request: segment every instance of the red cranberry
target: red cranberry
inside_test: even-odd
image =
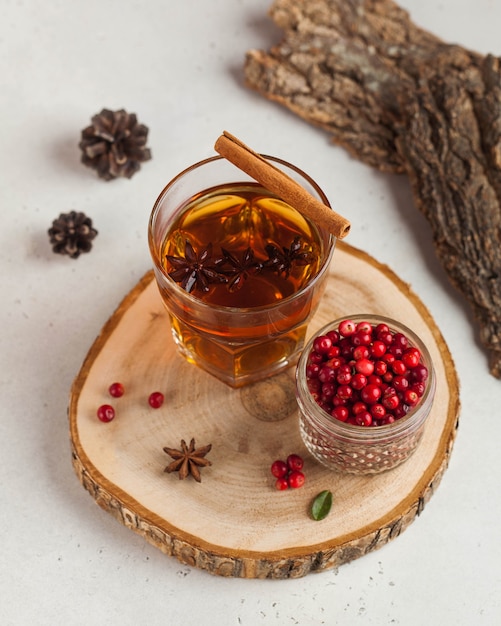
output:
[[[339,357],[341,353],[341,349],[340,349],[339,345],[333,345],[326,354],[329,359],[337,357]]]
[[[336,379],[339,384],[349,384],[352,379],[352,371],[349,365],[345,364],[340,366],[337,371],[337,375]]]
[[[148,402],[151,407],[155,409],[157,409],[161,407],[164,401],[164,395],[160,392],[156,391],[158,392],[152,392],[148,398]]]
[[[379,420],[385,417],[387,412],[386,409],[383,404],[378,403],[376,403],[370,406],[370,412],[371,414],[374,418]]]
[[[374,370],[374,362],[368,359],[361,359],[355,362],[355,367],[356,371],[365,375],[365,376],[369,376],[373,374]]]
[[[392,411],[396,409],[400,403],[399,399],[394,388],[390,387],[384,393],[381,401],[384,407],[389,410]]]
[[[370,322],[366,321],[359,321],[356,327],[357,332],[362,332],[370,334],[372,334],[373,330],[372,324]]]
[[[350,400],[353,395],[353,390],[351,386],[347,385],[340,385],[337,390],[337,394],[336,392],[337,397],[343,400]]]
[[[404,350],[408,347],[408,340],[406,336],[402,333],[400,332],[396,332],[393,336],[393,343],[394,345],[398,345],[400,347]]]
[[[425,382],[429,375],[427,367],[423,364],[419,364],[419,365],[415,367],[411,370],[410,377],[412,382]]]
[[[271,468],[271,474],[277,478],[282,478],[287,475],[288,469],[287,465],[284,461],[280,460],[277,460],[272,463]]]
[[[357,372],[357,373],[353,375],[351,380],[350,383],[351,387],[356,390],[361,390],[367,383],[367,377],[363,374],[359,372]]]
[[[286,463],[289,470],[302,470],[304,463],[304,462],[301,456],[297,454],[290,454],[287,458],[287,463]]]
[[[395,419],[399,419],[403,417],[407,414],[408,410],[408,406],[404,404],[399,404],[393,411],[393,415]]]
[[[377,333],[377,339],[383,343],[387,346],[391,345],[393,341],[393,337],[392,333],[388,330],[381,330],[383,331]]]
[[[315,363],[310,363],[306,365],[306,374],[307,378],[312,379],[317,377],[320,370],[320,368],[319,364]]]
[[[313,343],[313,348],[317,353],[322,354],[326,354],[332,346],[332,341],[327,335],[323,335],[316,338]]]
[[[333,382],[336,380],[336,368],[332,367],[328,365],[323,365],[320,369],[318,373],[318,378],[322,383]]]
[[[371,353],[367,345],[357,345],[354,349],[352,355],[355,360],[365,359],[369,357]]]
[[[411,347],[406,349],[402,355],[402,360],[404,364],[405,364],[407,368],[411,369],[415,367],[419,364],[421,358],[421,354],[419,350],[415,347]]]
[[[416,392],[419,397],[423,397],[424,393],[426,387],[424,382],[416,382],[411,384],[411,389]]]
[[[289,487],[294,488],[294,489],[299,488],[303,486],[305,482],[305,475],[301,471],[297,470],[292,470],[289,475],[287,479]]]
[[[333,417],[338,420],[344,422],[348,419],[349,415],[349,411],[347,407],[342,405],[339,405],[334,407],[331,412],[332,417]]]
[[[359,413],[355,418],[355,423],[360,426],[364,426],[366,427],[371,426],[373,421],[371,413],[367,411],[366,411]]]
[[[370,333],[357,330],[352,337],[352,344],[355,346],[368,346],[371,342],[372,338]]]
[[[367,405],[360,401],[356,401],[352,406],[352,412],[355,416],[356,415],[362,412],[367,411]]]
[[[373,342],[373,343],[370,350],[371,351],[371,355],[375,358],[380,358],[386,351],[386,344],[379,340],[377,340]]]
[[[334,383],[330,382],[326,383],[324,383],[321,387],[321,396],[322,400],[327,402],[332,400],[332,398],[336,395],[337,387]]]
[[[118,398],[124,395],[125,390],[123,384],[119,382],[115,382],[110,385],[109,390],[109,394],[113,397]]]
[[[405,376],[397,375],[393,377],[392,385],[396,391],[405,391],[409,386],[409,382],[408,380]]]
[[[382,377],[384,382],[387,384],[390,384],[393,380],[394,376],[392,372],[388,372],[388,370]]]
[[[338,331],[334,330],[332,330],[327,332],[327,336],[330,340],[331,339],[332,344],[334,345],[338,343],[340,339],[340,335]]]
[[[339,330],[340,335],[344,337],[349,337],[355,333],[356,331],[356,324],[351,320],[347,319],[340,322],[338,332]]]
[[[408,371],[407,367],[406,366],[403,362],[402,360],[396,360],[392,363],[391,368],[394,374],[399,375],[405,375]]]
[[[380,358],[388,365],[386,366],[390,366],[396,361],[396,357],[390,352],[387,352]]]
[[[286,477],[281,477],[276,480],[275,485],[276,489],[279,490],[287,490],[289,487],[288,481]]]
[[[376,403],[380,399],[382,394],[381,389],[378,385],[372,384],[367,384],[360,392],[360,397],[363,402],[370,405]]]
[[[308,357],[308,363],[311,364],[321,364],[323,361],[323,357],[320,353],[316,352],[311,352]]]
[[[404,401],[406,405],[412,406],[416,405],[418,403],[420,396],[412,389],[407,389],[404,393]]]
[[[100,421],[105,422],[109,422],[113,420],[115,416],[115,410],[111,405],[105,404],[100,406],[97,410],[97,416]]]

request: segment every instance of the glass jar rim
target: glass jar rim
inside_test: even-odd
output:
[[[311,337],[304,348],[296,368],[296,397],[301,410],[311,416],[324,428],[335,432],[336,437],[341,438],[345,437],[349,440],[357,437],[364,441],[372,440],[377,441],[389,437],[395,437],[414,427],[418,426],[427,415],[434,396],[436,381],[432,358],[425,344],[415,332],[404,324],[395,319],[380,315],[367,313],[347,315],[326,324]],[[392,423],[378,426],[361,426],[340,421],[330,415],[318,405],[306,384],[306,364],[314,342],[315,338],[337,328],[341,321],[347,319],[358,321],[375,321],[387,324],[391,330],[405,333],[412,345],[418,347],[427,366],[429,372],[425,390],[417,405],[410,410],[405,416],[396,420]]]
[[[215,309],[223,313],[232,315],[236,313],[240,315],[250,316],[272,310],[278,305],[286,305],[293,302],[303,296],[305,291],[313,288],[317,282],[321,279],[328,269],[333,255],[336,243],[335,236],[321,228],[317,227],[321,231],[327,232],[328,238],[328,251],[318,272],[307,283],[302,289],[277,302],[255,307],[233,307],[209,304],[186,291],[168,275],[161,264],[156,264],[156,271],[160,271],[171,287],[181,297],[194,304],[201,310],[214,311]],[[163,198],[172,187],[186,175],[204,165],[219,161],[224,161],[229,164],[230,162],[220,155],[215,155],[199,161],[187,167],[171,179],[159,194],[153,206],[148,223],[148,241],[151,252],[159,257],[153,234],[155,221]],[[311,177],[298,167],[278,157],[260,154],[265,159],[284,166],[295,172],[313,187],[325,205],[331,208],[328,198],[320,187]],[[236,171],[248,177],[249,181],[254,180],[235,166]]]

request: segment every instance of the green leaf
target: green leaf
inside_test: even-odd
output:
[[[314,499],[311,506],[311,514],[314,520],[318,521],[324,519],[329,513],[331,509],[333,500],[332,492],[328,490],[324,490],[317,495]]]

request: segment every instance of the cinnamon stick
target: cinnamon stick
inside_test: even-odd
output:
[[[307,217],[314,223],[323,228],[339,239],[345,238],[350,229],[350,222],[314,197],[297,182],[276,167],[259,154],[252,150],[238,139],[225,130],[222,135],[218,138],[214,147],[217,152],[253,178],[267,189],[272,192]]]

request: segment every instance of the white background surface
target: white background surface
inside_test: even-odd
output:
[[[76,0],[0,0],[0,175],[2,304],[1,308],[0,537],[0,623],[4,625],[149,624],[266,625],[309,624],[492,625],[501,623],[501,544],[499,536],[501,509],[500,413],[501,382],[489,376],[467,306],[451,288],[434,254],[428,224],[414,207],[406,178],[381,174],[351,159],[342,149],[330,145],[326,134],[245,88],[241,80],[244,55],[249,48],[268,48],[281,34],[266,15],[270,0]],[[103,512],[79,484],[71,468],[66,410],[70,387],[93,340],[125,294],[150,267],[146,230],[151,205],[168,180],[187,165],[212,154],[214,141],[225,128],[260,151],[282,157],[309,172],[325,190],[335,208],[353,221],[349,242],[389,265],[416,291],[430,311],[448,343],[462,383],[462,418],[451,461],[442,483],[418,520],[389,545],[339,569],[285,582],[217,578],[167,557]],[[154,156],[133,179],[105,182],[79,163],[79,132],[102,107],[132,111],[151,129],[148,142]],[[484,52],[501,53],[501,4],[492,0],[401,1],[416,21],[444,38]],[[54,218],[69,210],[85,211],[99,232],[92,251],[75,261],[52,253],[46,233]]]

